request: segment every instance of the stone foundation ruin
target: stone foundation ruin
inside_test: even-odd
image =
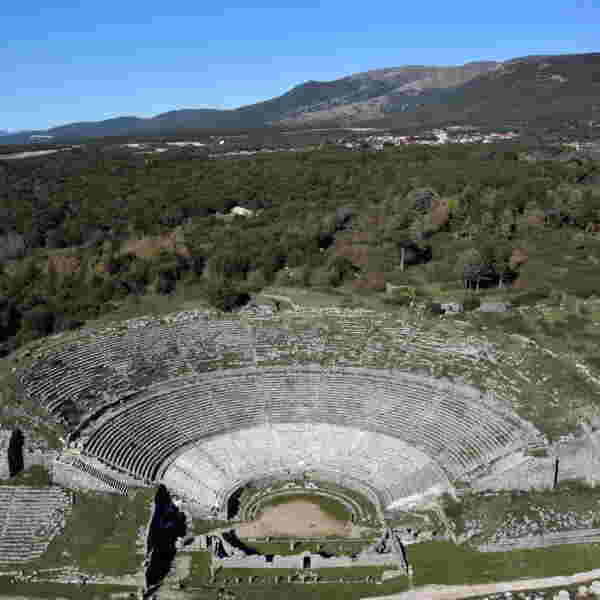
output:
[[[202,536],[201,546],[212,553],[212,571],[222,568],[275,569],[273,568],[304,569],[369,566],[380,566],[398,570],[400,575],[408,572],[408,565],[405,552],[400,539],[391,529],[386,528],[380,539],[375,543],[365,549],[350,556],[330,556],[323,552],[315,553],[306,551],[301,553],[288,555],[262,554],[253,549],[251,545],[236,543],[235,531]]]

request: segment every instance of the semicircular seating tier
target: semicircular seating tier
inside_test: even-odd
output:
[[[539,438],[539,432],[510,409],[510,380],[490,345],[471,339],[464,343],[446,340],[376,313],[327,317],[324,321],[305,314],[288,314],[266,321],[251,318],[216,319],[195,310],[161,319],[142,318],[100,331],[83,329],[78,338],[56,337],[39,344],[39,351],[30,351],[31,363],[17,373],[21,393],[63,421],[85,451],[112,466],[149,482],[173,475],[186,453],[206,452],[204,444],[226,434],[251,436],[252,428],[314,423],[373,433],[385,449],[394,447],[382,440],[392,437],[404,446],[398,467],[412,484],[404,488],[397,479],[385,487],[371,480],[387,506],[399,498],[423,490],[425,485],[455,480]],[[215,497],[203,492],[210,503],[238,477],[236,469],[222,467],[227,475],[219,478]],[[330,457],[329,473],[348,467],[341,454]],[[355,472],[374,472],[366,467],[367,454],[355,463]],[[460,381],[486,381],[487,393]],[[292,452],[281,460],[290,470],[296,455]],[[430,376],[440,364],[448,377]],[[378,456],[383,469],[389,467],[391,460]],[[275,463],[268,463],[262,475],[274,471]],[[275,443],[272,431],[265,439]],[[314,441],[316,448],[326,444]]]
[[[180,378],[152,386],[129,397],[125,404],[101,417],[87,430],[82,442],[83,449],[109,464],[146,480],[157,481],[163,476],[173,455],[190,446],[229,433],[272,424],[307,423],[335,425],[368,431],[398,439],[415,450],[413,461],[409,452],[406,456],[416,469],[424,466],[421,455],[434,462],[448,478],[455,479],[521,447],[531,431],[517,416],[495,410],[472,389],[440,386],[436,380],[408,373],[358,368],[324,369],[318,366],[238,369]],[[283,466],[293,464],[296,454],[287,448]],[[386,490],[383,494],[390,504],[399,496]],[[406,496],[420,490],[414,489],[402,492]],[[377,460],[376,448],[368,455]],[[356,460],[355,471],[360,470],[360,461]]]
[[[205,507],[215,507],[224,511],[229,494],[242,485],[266,476],[290,479],[295,476],[321,477],[327,481],[338,481],[344,486],[356,489],[371,499],[376,507],[381,504],[392,508],[395,500],[419,493],[442,493],[450,490],[451,486],[441,468],[424,453],[394,437],[356,428],[322,423],[305,422],[301,423],[274,423],[235,431],[193,443],[177,452],[162,465],[162,482],[170,488]]]
[[[88,415],[95,413],[109,401],[157,383],[183,375],[197,374],[220,369],[313,363],[330,366],[359,366],[408,370],[441,371],[449,376],[485,382],[488,389],[493,388],[495,396],[507,404],[519,389],[514,383],[514,365],[506,365],[494,355],[494,349],[489,343],[458,333],[455,339],[407,324],[383,313],[357,311],[341,315],[324,311],[314,314],[305,312],[277,315],[268,321],[247,316],[239,320],[218,318],[200,311],[191,311],[160,318],[135,319],[102,329],[84,329],[74,334],[60,334],[40,341],[21,354],[31,364],[18,370],[17,376],[21,393],[73,428]]]

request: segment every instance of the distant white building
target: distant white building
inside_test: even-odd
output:
[[[166,145],[170,146],[183,147],[187,146],[200,147],[204,147],[206,144],[200,142],[194,141],[177,141],[175,142],[166,142]]]
[[[32,142],[42,142],[51,140],[55,137],[52,135],[48,135],[34,134],[30,136],[29,140]]]

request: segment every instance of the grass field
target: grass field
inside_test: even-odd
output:
[[[154,494],[154,490],[138,490],[131,497],[85,492],[76,492],[74,505],[64,531],[52,541],[45,555],[27,565],[27,569],[41,569],[72,565],[84,572],[116,576],[134,573],[140,568],[145,550],[137,547],[138,533],[147,526],[150,516],[151,504]]]
[[[449,542],[429,542],[408,546],[408,559],[415,569],[414,585],[439,584],[457,584],[480,583],[526,578],[550,577],[561,575],[568,575],[597,568],[600,563],[600,544],[555,546],[547,549],[524,550],[498,553],[480,553],[462,546],[456,546]]]
[[[139,592],[138,588],[131,586],[96,584],[87,584],[83,586],[48,582],[40,583],[16,583],[5,577],[0,577],[0,598],[5,597],[11,600],[16,597],[20,599],[28,599],[60,600],[64,599],[71,600],[106,600],[117,598],[116,594],[121,594],[120,598],[124,598],[124,595],[135,594]]]

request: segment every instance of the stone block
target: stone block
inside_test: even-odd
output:
[[[477,310],[481,312],[501,313],[509,311],[512,307],[511,303],[499,302],[482,302],[480,306]]]
[[[464,312],[464,308],[463,304],[459,303],[442,303],[441,305],[441,309],[446,313],[454,313],[456,314]]]

